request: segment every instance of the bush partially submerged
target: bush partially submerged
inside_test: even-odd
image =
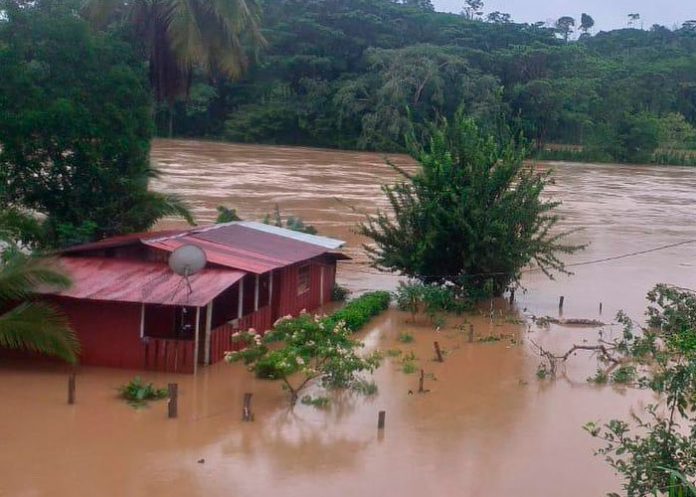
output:
[[[334,322],[320,317],[304,314],[297,318],[280,319],[273,330],[262,337],[254,331],[239,333],[234,337],[235,341],[243,343],[246,348],[238,352],[229,352],[225,358],[230,362],[242,361],[259,376],[282,381],[285,389],[290,392],[291,403],[295,404],[301,391],[313,380],[318,380],[325,388],[349,389],[360,380],[357,373],[374,371],[379,365],[379,357],[376,353],[362,358],[357,352],[363,345],[351,338],[352,332],[343,321]]]
[[[383,291],[378,291],[365,294],[351,301],[344,307],[329,317],[325,320],[327,327],[332,327],[342,321],[348,329],[353,332],[357,332],[363,327],[373,318],[388,308],[391,300],[391,293]]]
[[[149,400],[159,400],[168,397],[168,390],[165,388],[158,388],[154,387],[153,383],[144,383],[141,377],[136,377],[132,380],[119,388],[119,395],[130,404],[136,407],[140,407],[146,405]]]
[[[454,313],[459,314],[471,310],[472,302],[462,290],[451,286],[433,284],[429,285],[417,282],[400,282],[395,294],[395,299],[397,306],[400,310],[410,312],[414,323],[418,314],[422,312],[428,316],[433,324],[442,321],[440,314]]]

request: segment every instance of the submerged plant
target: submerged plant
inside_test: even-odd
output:
[[[134,407],[141,407],[146,405],[148,401],[162,399],[168,397],[168,390],[164,388],[158,388],[154,387],[153,383],[144,383],[141,377],[138,376],[125,385],[121,386],[119,389],[119,395]]]
[[[414,336],[411,334],[405,332],[401,332],[398,337],[398,341],[405,344],[414,342]]]
[[[359,380],[357,374],[365,371],[372,372],[379,366],[380,354],[371,354],[363,358],[357,353],[363,344],[351,338],[352,332],[343,321],[336,322],[321,317],[304,314],[297,318],[280,319],[275,325],[275,329],[262,336],[252,330],[238,334],[233,338],[247,347],[240,351],[227,353],[226,358],[228,362],[242,361],[253,371],[267,378],[279,380],[283,383],[283,388],[289,392],[291,404],[295,404],[301,392],[315,380],[319,381],[324,387],[332,389],[349,389]]]

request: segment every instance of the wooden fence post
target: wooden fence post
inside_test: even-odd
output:
[[[378,430],[384,430],[385,426],[386,415],[386,411],[379,411],[378,418]]]
[[[251,410],[251,405],[252,393],[244,393],[243,410],[243,415],[242,420],[245,422],[249,422],[253,421],[254,417]]]
[[[444,362],[444,361],[441,349],[440,348],[439,342],[435,341],[434,344],[434,346],[436,354],[436,358],[438,362]]]
[[[474,326],[475,325],[471,324],[469,326],[469,332],[468,339],[469,343],[473,343],[474,341]]]
[[[559,309],[561,310],[563,309],[565,297],[563,296],[561,296],[559,300]]]
[[[515,290],[511,288],[510,292],[509,303],[511,307],[514,304],[515,300]]]
[[[168,398],[169,396],[168,405],[168,418],[176,418],[178,415],[178,384],[174,383],[168,383]]]
[[[599,307],[599,314],[601,315],[603,311],[603,304],[604,303],[600,302]]]
[[[68,404],[71,405],[75,403],[76,378],[76,377],[75,373],[71,373],[68,380]]]
[[[419,389],[418,391],[419,393],[423,393],[425,392],[424,387],[424,371],[422,368],[420,371],[419,385]]]

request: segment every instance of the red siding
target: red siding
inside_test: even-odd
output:
[[[323,304],[330,301],[331,293],[335,280],[335,262],[327,264],[318,259],[310,262],[310,290],[298,296],[299,274],[299,269],[307,264],[297,264],[275,272],[278,276],[277,280],[279,284],[277,308],[277,317],[287,315],[297,315],[303,310],[310,312],[316,309],[322,305],[321,272],[323,267],[324,272],[323,283]]]
[[[219,327],[212,331],[211,336],[210,359],[211,364],[221,361],[224,357],[224,353],[233,350],[239,350],[239,345],[232,343],[232,335],[238,331],[243,330],[247,330],[253,328],[262,334],[271,329],[273,323],[272,319],[271,308],[267,306],[250,315],[244,317],[237,326],[226,324]]]
[[[147,338],[144,342],[144,359],[143,364],[139,367],[146,370],[163,371],[175,373],[193,373],[194,367],[195,343],[193,340],[178,340]],[[198,347],[202,347],[201,343]]]
[[[144,350],[140,336],[141,305],[136,304],[75,300],[69,299],[55,299],[68,317],[80,340],[82,349],[80,361],[81,364],[133,369],[142,369],[144,362]]]

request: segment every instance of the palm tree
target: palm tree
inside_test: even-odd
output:
[[[70,279],[54,269],[48,260],[26,256],[12,250],[6,250],[0,259],[0,309],[11,309],[0,314],[0,347],[15,349],[28,350],[54,356],[72,364],[76,363],[80,348],[78,339],[71,328],[66,317],[49,304],[31,300],[37,289],[42,287],[65,288],[70,286]]]
[[[95,24],[104,26],[114,21],[125,21],[132,25],[148,54],[150,67],[150,80],[157,101],[168,103],[170,110],[170,135],[171,131],[171,111],[176,100],[188,93],[194,68],[199,68],[209,75],[220,74],[234,79],[240,77],[248,67],[249,59],[246,50],[261,47],[265,42],[259,27],[261,7],[258,0],[86,0],[85,13]]]

